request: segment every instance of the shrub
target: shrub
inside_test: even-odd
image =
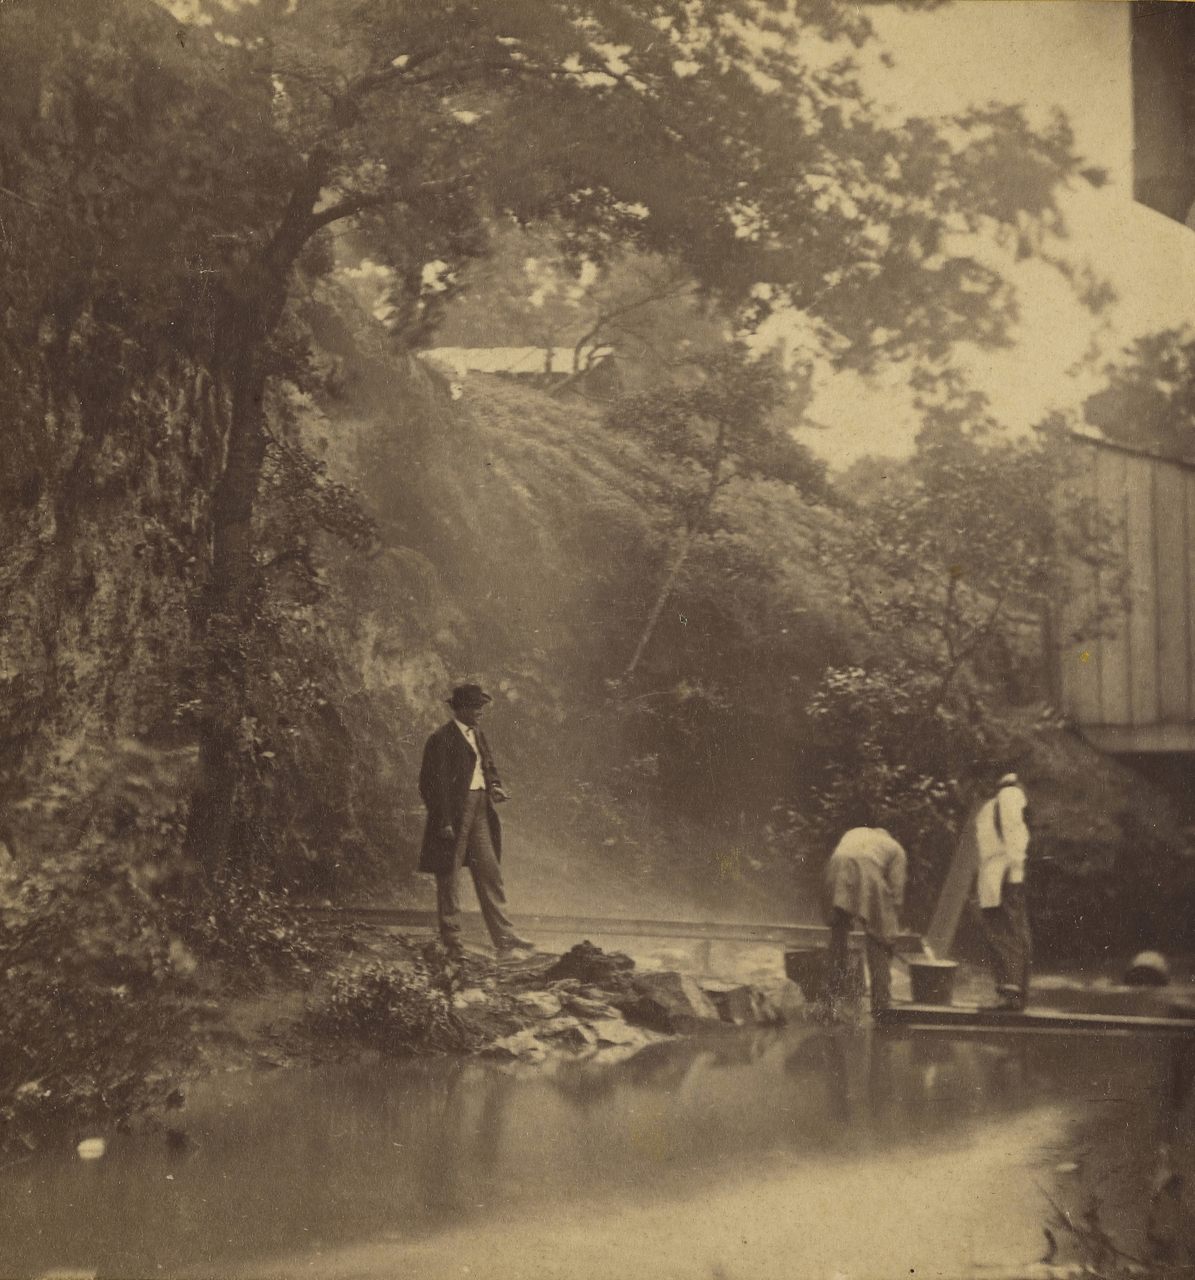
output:
[[[447,995],[433,984],[432,977],[424,962],[414,962],[413,967],[375,962],[335,975],[327,1000],[313,1013],[312,1026],[321,1035],[346,1040],[397,1055],[466,1050],[475,1047],[475,1035],[455,1013]]]
[[[38,1131],[52,1124],[121,1119],[151,1100],[165,1083],[155,1081],[164,1062],[182,1062],[191,1054],[191,1005],[187,976],[194,962],[165,926],[160,906],[141,872],[114,859],[62,859],[6,886],[3,930],[0,934],[0,1043],[0,1146],[22,1141],[31,1146]]]
[[[221,966],[225,979],[250,980],[263,972],[292,973],[306,971],[317,955],[295,914],[287,891],[274,887],[266,870],[228,869],[208,880],[196,867],[174,879],[165,897],[171,929],[194,954]]]
[[[860,823],[860,815],[872,814],[904,844],[910,855],[909,903],[914,916],[929,907],[956,844],[958,825],[966,810],[965,782],[976,769],[988,766],[1008,747],[1008,737],[997,717],[976,699],[964,712],[935,704],[930,681],[899,661],[887,666],[829,668],[808,706],[809,719],[818,736],[823,765],[822,780],[812,796],[810,832],[828,850],[847,827]]]

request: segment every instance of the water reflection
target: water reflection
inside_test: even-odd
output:
[[[783,1068],[790,1077],[821,1083],[824,1112],[844,1125],[864,1123],[874,1135],[928,1137],[982,1116],[991,1117],[1004,1108],[1022,1109],[1046,1098],[1058,1090],[1055,1055],[1045,1055],[1037,1072],[1030,1068],[1028,1043],[1023,1039],[999,1045],[978,1039],[956,1039],[942,1035],[903,1035],[895,1029],[866,1030],[836,1028],[808,1035],[786,1052]]]
[[[575,1059],[538,1072],[473,1061],[378,1063],[224,1078],[196,1092],[183,1116],[191,1143],[185,1152],[170,1151],[162,1138],[115,1138],[104,1161],[84,1163],[67,1154],[39,1158],[3,1177],[7,1210],[0,1222],[0,1275],[34,1274],[50,1267],[100,1268],[101,1274],[219,1274],[255,1257],[322,1252],[356,1240],[417,1238],[517,1207],[644,1195],[691,1197],[721,1180],[848,1156],[861,1161],[965,1147],[1002,1116],[1040,1104],[1095,1094],[1141,1090],[1141,1058],[1156,1055],[1155,1079],[1165,1079],[1170,1066],[1162,1048],[1085,1040],[1080,1051],[1065,1037],[1025,1037],[1005,1044],[888,1030],[806,1028],[657,1045],[617,1065]]]

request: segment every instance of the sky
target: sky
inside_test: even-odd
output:
[[[896,59],[891,70],[869,58],[864,80],[874,98],[898,114],[939,114],[990,101],[1023,103],[1034,121],[1044,121],[1059,107],[1069,116],[1080,152],[1112,174],[1108,187],[1069,194],[1063,204],[1071,230],[1071,253],[1087,259],[1119,295],[1107,314],[1094,318],[1078,304],[1069,286],[1054,270],[1039,263],[1021,264],[1008,274],[1018,288],[1022,317],[1014,346],[1009,351],[964,353],[974,383],[989,395],[997,417],[1015,432],[1029,428],[1051,408],[1075,408],[1099,382],[1095,371],[1072,372],[1094,342],[1109,356],[1137,334],[1182,323],[1195,309],[1195,233],[1131,201],[1132,130],[1128,6],[1120,0],[959,0],[943,9],[919,13],[879,7],[874,18],[882,44]],[[865,454],[903,454],[917,431],[904,370],[892,370],[871,384],[849,374],[824,377],[809,416],[823,426],[801,431],[801,439],[833,465],[842,466]]]

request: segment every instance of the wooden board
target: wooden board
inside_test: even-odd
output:
[[[1098,719],[1089,723],[1112,725],[1132,724],[1128,623],[1125,598],[1119,572],[1097,574],[1097,590],[1100,607],[1107,615],[1102,635],[1091,640],[1085,651],[1093,653],[1097,659],[1100,688],[1101,711]],[[1096,449],[1097,500],[1100,518],[1107,523],[1110,535],[1123,554],[1127,555],[1125,479],[1127,458],[1122,454]]]
[[[1187,612],[1188,636],[1187,659],[1187,680],[1188,716],[1195,720],[1195,474],[1188,471],[1184,473],[1184,527],[1186,532],[1184,542],[1185,551],[1188,607]]]
[[[976,876],[978,865],[978,848],[976,819],[980,806],[978,802],[973,805],[961,828],[957,847],[938,897],[933,916],[925,937],[926,945],[936,958],[947,958],[951,951],[960,920]]]
[[[1152,459],[1129,458],[1126,473],[1127,534],[1131,581],[1130,585],[1131,609],[1129,617],[1130,671],[1133,724],[1150,725],[1158,723],[1160,711],[1158,669],[1157,584],[1156,544],[1154,536],[1153,483],[1157,465]]]
[[[1059,683],[1064,708],[1082,723],[1101,723],[1104,718],[1101,683],[1102,650],[1086,621],[1099,615],[1101,600],[1101,585],[1099,571],[1080,557],[1075,557],[1071,566],[1071,599],[1067,601],[1060,620]],[[1117,457],[1105,456],[1100,450],[1086,449],[1083,455],[1083,467],[1076,479],[1074,498],[1097,506],[1100,500],[1101,473],[1123,461]]]
[[[1094,1013],[1070,1013],[1057,1010],[1031,1007],[1022,1012],[1005,1012],[970,1004],[944,1006],[898,1003],[891,1006],[882,1016],[882,1023],[921,1029],[1094,1032],[1099,1033],[1149,1033],[1195,1036],[1195,1018]]]
[[[587,936],[675,938],[703,941],[724,941],[748,943],[777,943],[794,947],[813,947],[827,945],[829,937],[828,927],[809,924],[709,922],[518,913],[513,917],[517,930],[536,934],[572,936],[577,942]],[[433,931],[438,927],[436,912],[428,910],[371,906],[320,907],[309,906],[298,909],[309,918],[389,925]],[[897,950],[904,954],[919,954],[923,949],[921,935],[905,932],[894,939]],[[462,918],[471,930],[485,930],[480,912],[463,912]]]
[[[1188,716],[1188,582],[1187,578],[1185,494],[1188,476],[1174,467],[1158,466],[1154,469],[1154,524],[1157,589],[1158,645],[1157,651],[1160,716],[1164,723],[1183,723]]]

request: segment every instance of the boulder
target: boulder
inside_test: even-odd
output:
[[[649,1042],[644,1032],[629,1025],[621,1016],[594,1021],[588,1025],[595,1034],[600,1045],[612,1045],[619,1046],[642,1045]]]
[[[461,989],[453,996],[452,1001],[454,1008],[461,1009],[487,1002],[487,993],[481,988],[475,987]]]
[[[515,998],[517,1004],[521,1010],[535,1017],[542,1018],[553,1018],[561,1013],[561,1000],[556,994],[546,991],[534,990],[518,994]]]
[[[708,979],[701,982],[701,988],[710,999],[722,1020],[736,1026],[759,1025],[781,1025],[787,1020],[777,1003],[766,991],[754,986]]]
[[[552,1043],[575,1050],[591,1049],[598,1046],[598,1034],[588,1026],[579,1022],[574,1022],[571,1026],[562,1028],[552,1033]]]
[[[657,1030],[673,1033],[710,1028],[721,1023],[717,1009],[693,978],[677,971],[639,973],[633,980],[633,996],[621,1005],[626,1020]]]
[[[528,1027],[518,1032],[494,1041],[486,1051],[487,1055],[529,1062],[543,1062],[547,1055],[547,1051]]]
[[[554,980],[548,983],[547,989],[558,995],[565,992],[580,992],[584,995],[584,990],[579,980],[575,978],[565,978]]]
[[[1124,984],[1136,986],[1164,986],[1170,982],[1170,970],[1165,957],[1157,951],[1144,951],[1134,957],[1124,976]]]
[[[565,1014],[561,1014],[543,1023],[535,1029],[534,1034],[541,1040],[555,1037],[569,1032],[581,1024],[578,1018]]]
[[[701,988],[714,1005],[721,1019],[736,1026],[750,1025],[756,1021],[756,1011],[752,988],[746,985],[711,981],[702,981]]]
[[[601,1019],[606,1019],[617,1016],[617,1010],[606,1001],[588,998],[577,994],[564,992],[561,997],[561,1003],[568,1012],[586,1020]]]
[[[623,953],[606,953],[586,939],[565,953],[543,974],[546,980],[576,978],[582,983],[595,984],[603,988],[625,987],[627,977],[635,967],[634,961]]]

